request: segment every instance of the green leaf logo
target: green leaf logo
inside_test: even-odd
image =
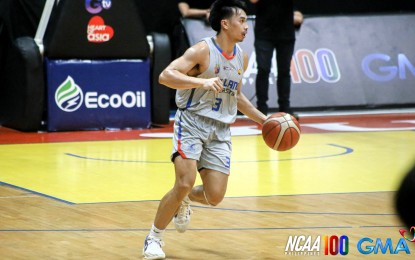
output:
[[[81,88],[77,85],[76,84],[71,76],[68,76],[66,80],[58,87],[55,93],[55,101],[58,107],[62,110],[66,112],[73,112],[77,110],[82,105],[83,99],[83,93]]]

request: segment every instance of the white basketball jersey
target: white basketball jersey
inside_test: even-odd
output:
[[[216,94],[212,91],[207,91],[202,88],[198,88],[182,90],[177,90],[176,95],[176,103],[179,109],[185,109],[202,116],[214,119],[224,123],[232,123],[235,121],[237,112],[237,87],[243,76],[243,53],[241,48],[236,43],[234,50],[234,56],[229,59],[225,57],[220,49],[215,43],[213,38],[204,38],[203,41],[205,41],[209,47],[210,54],[209,57],[210,61],[207,70],[200,74],[197,78],[210,78],[219,77],[223,83],[224,87],[223,92]]]

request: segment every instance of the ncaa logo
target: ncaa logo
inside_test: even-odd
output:
[[[73,112],[77,110],[82,105],[83,101],[83,94],[82,90],[74,81],[72,77],[68,76],[66,80],[58,87],[55,93],[55,101],[58,107],[62,110],[66,112]]]

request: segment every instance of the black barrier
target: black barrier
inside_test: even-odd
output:
[[[152,109],[151,113],[152,115],[152,122],[155,124],[165,124],[169,123],[170,99],[170,89],[167,87],[160,84],[158,80],[159,76],[163,69],[167,67],[171,60],[171,55],[170,42],[167,34],[153,33],[152,36],[154,47],[152,59],[152,87],[151,91]]]
[[[52,59],[124,59],[143,59],[149,57],[150,49],[146,38],[146,34],[136,5],[134,0],[113,1],[109,0],[96,1],[90,0],[60,0],[56,10],[54,10],[46,32],[45,43],[46,56]]]
[[[37,46],[34,44],[33,39],[25,38],[28,36],[32,37],[35,35],[37,24],[40,18],[45,0],[15,1],[17,0],[0,0],[0,109],[0,124],[21,130],[26,131],[38,130],[40,125],[43,112],[44,93],[43,78],[43,69]]]
[[[6,82],[6,86],[8,94],[4,104],[8,111],[7,120],[3,125],[7,127],[13,128],[24,131],[35,131],[40,130],[44,106],[45,87],[44,86],[44,72],[42,60],[38,47],[32,37],[21,37],[15,40],[15,48],[11,49],[7,61],[6,72],[8,75]]]
[[[297,109],[309,109],[352,107],[394,106],[406,106],[415,104],[415,50],[413,46],[415,39],[415,14],[396,14],[390,15],[312,17],[306,18],[297,35],[296,45],[291,68],[292,81],[291,102],[292,106]],[[253,32],[254,20],[248,20],[249,31],[248,36],[240,45],[247,53],[249,57],[248,67],[244,74],[242,91],[255,105],[255,83],[257,68],[254,47],[254,36]],[[191,44],[195,43],[203,37],[214,36],[215,32],[201,20],[185,19],[184,24]],[[273,108],[277,107],[277,97],[275,83],[277,74],[275,58],[274,57],[269,80],[270,88],[268,107]]]

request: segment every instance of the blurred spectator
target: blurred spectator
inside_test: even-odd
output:
[[[294,18],[293,16],[294,22],[294,26],[297,28],[299,28],[303,22],[303,16],[302,12],[301,12],[297,10],[295,10],[294,13]]]
[[[177,6],[179,0],[156,0],[158,1],[150,0],[134,0],[137,4],[138,8],[141,18],[147,33],[148,34],[153,33],[151,32],[165,33],[171,36],[174,28],[178,21],[180,16]]]
[[[210,8],[210,7],[214,1],[215,0],[179,0],[178,7],[182,17],[185,18],[203,18],[207,20],[209,16]]]
[[[202,19],[204,22],[208,23],[209,11],[212,4],[215,0],[178,0],[178,4],[177,7],[182,18]],[[175,52],[173,57],[178,57],[182,55],[186,49],[190,47],[187,36],[186,32],[181,22],[178,22],[174,30],[174,39],[173,44]]]
[[[291,61],[294,49],[295,39],[295,27],[299,27],[304,19],[300,11],[294,11],[294,5],[293,0],[276,1],[274,0],[250,0],[250,2],[256,5],[255,40],[255,48],[258,70],[256,81],[256,88],[257,106],[259,110],[265,114],[269,113],[267,103],[268,99],[269,77],[272,61],[273,52],[276,50],[277,68],[277,90],[279,111],[293,114],[290,104],[290,98],[291,78],[290,71]]]

